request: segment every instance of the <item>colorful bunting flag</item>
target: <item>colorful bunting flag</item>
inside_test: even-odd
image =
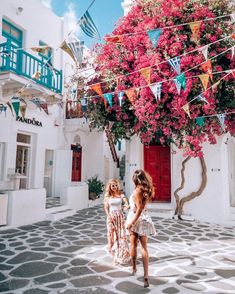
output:
[[[82,98],[80,99],[82,108],[82,111],[85,112],[87,111],[87,98],[83,97],[85,98]]]
[[[16,97],[12,97],[11,102],[12,105],[16,115],[17,118],[19,114],[20,105],[20,102],[18,98]]]
[[[136,90],[132,88],[131,89],[125,90],[125,94],[126,94],[128,98],[131,103],[131,104],[135,104],[134,103],[136,99]]]
[[[201,81],[202,84],[205,91],[207,89],[209,78],[209,74],[203,74],[198,76]]]
[[[102,95],[104,96],[104,97],[109,104],[112,109],[112,105],[113,95],[112,93],[106,93]]]
[[[26,110],[27,106],[26,105],[22,105],[21,107],[20,105],[20,111],[23,118],[25,117]]]
[[[175,57],[168,60],[169,63],[172,67],[177,73],[179,75],[181,73],[180,64],[180,57],[178,56],[179,57]]]
[[[41,106],[40,99],[38,98],[33,98],[28,101],[31,101],[33,103],[41,110]]]
[[[206,61],[207,61],[208,57],[208,47],[210,46],[207,45],[205,46],[204,46],[198,49],[202,52],[202,53]]]
[[[118,43],[122,43],[123,41],[123,36],[121,35],[118,35],[114,36],[108,36],[103,39],[107,42]]]
[[[181,86],[180,82],[176,79],[174,79],[174,81],[177,91],[177,92],[179,95],[181,90]]]
[[[200,29],[201,21],[195,21],[197,22],[193,22],[189,23],[190,28],[192,32],[191,40],[196,43],[198,42],[199,33]]]
[[[148,68],[144,68],[139,70],[140,73],[146,81],[148,85],[149,83],[150,85],[150,77],[151,73],[151,69],[150,67]]]
[[[184,73],[179,74],[181,75],[176,76],[176,80],[180,83],[182,89],[183,88],[185,91],[186,87],[186,78]]]
[[[92,38],[95,38],[101,40],[100,35],[97,28],[88,11],[88,9],[81,18],[79,22],[79,25],[83,31],[86,35]]]
[[[202,127],[205,125],[205,121],[204,117],[199,117],[197,118],[196,119],[196,124]]]
[[[157,101],[158,99],[160,102],[161,96],[161,92],[162,84],[160,81],[159,83],[153,84],[149,86],[153,93]]]
[[[101,84],[99,83],[95,84],[94,84],[88,87],[91,87],[89,88],[95,91],[98,95],[102,97],[105,105],[105,109],[107,106],[107,102],[103,95],[101,87]]]
[[[3,112],[5,112],[6,115],[7,106],[6,106],[2,104],[0,104],[0,114]]]
[[[122,102],[124,94],[123,90],[122,92],[120,92],[118,93],[118,97],[120,108],[122,106]]]
[[[41,72],[37,71],[38,72],[35,72],[32,76],[33,79],[39,80],[41,76]],[[18,93],[19,93],[19,92],[18,91]]]
[[[40,105],[41,109],[43,109],[46,114],[49,115],[47,102],[41,101],[40,100]]]
[[[38,53],[44,54],[51,48],[48,46],[39,46],[37,47],[31,47],[31,50]]]
[[[157,44],[159,40],[161,33],[162,33],[162,29],[153,29],[155,30],[151,30],[147,32],[148,35],[151,41],[154,48],[155,50],[156,48]]]
[[[191,117],[189,108],[189,104],[188,103],[186,104],[182,107],[183,109],[189,117],[190,119]]]
[[[64,51],[76,62],[76,60],[74,56],[72,51],[65,40],[64,40],[60,46],[60,48]]]
[[[204,95],[202,94],[199,95],[195,98],[198,99],[200,101],[202,101],[208,103],[208,102]]]
[[[201,68],[208,74],[209,74],[211,81],[213,80],[212,73],[212,67],[211,60],[207,60],[206,62],[201,65]]]
[[[14,115],[12,107],[12,104],[11,106],[10,102],[8,102],[6,103],[9,108],[10,108],[12,115],[13,117]]]
[[[226,115],[225,117],[225,114],[217,114],[217,116],[219,120],[221,127],[223,130],[224,131],[225,131],[224,124]]]
[[[78,63],[79,64],[81,64],[83,60],[84,43],[84,41],[74,41],[76,42],[72,42],[68,43],[68,46],[72,52],[73,55]]]

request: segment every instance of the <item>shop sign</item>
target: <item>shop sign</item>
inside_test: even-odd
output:
[[[42,122],[38,121],[34,118],[30,119],[31,118],[25,118],[18,116],[17,115],[16,121],[17,121],[33,125],[42,127]]]

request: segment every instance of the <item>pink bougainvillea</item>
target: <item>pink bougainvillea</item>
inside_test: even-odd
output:
[[[147,144],[152,141],[156,141],[162,144],[168,144],[172,142],[184,150],[186,154],[193,156],[203,156],[202,143],[207,141],[215,145],[216,137],[225,132],[229,132],[235,136],[235,128],[234,75],[228,71],[233,69],[235,63],[231,48],[234,44],[234,39],[229,37],[232,33],[231,19],[229,15],[233,10],[228,0],[173,0],[169,1],[161,0],[138,0],[128,15],[120,19],[117,26],[111,36],[122,36],[121,43],[108,42],[102,45],[97,46],[94,52],[96,56],[96,69],[99,74],[99,80],[102,86],[103,92],[115,92],[113,106],[105,109],[102,104],[98,108],[90,103],[90,118],[93,126],[103,127],[110,120],[114,122],[112,131],[116,139],[125,138],[135,133],[140,136],[142,143]],[[205,72],[200,65],[206,61],[201,50],[196,50],[208,44],[208,58],[212,64],[213,80],[209,79],[207,90],[205,91],[199,78]],[[179,95],[174,81],[177,74],[167,61],[169,59],[180,55],[180,70],[186,77],[186,88],[181,90]],[[162,81],[161,98],[157,100],[139,69],[150,67],[150,84]],[[138,91],[134,104],[130,104],[126,95],[120,108],[117,96],[118,92],[134,88]],[[147,33],[147,31],[162,27],[162,32],[155,50]],[[192,40],[192,33],[189,25],[184,24],[201,20],[197,40]],[[226,113],[225,120],[223,128],[216,114]],[[195,99],[200,93],[204,95],[206,102]],[[189,115],[183,108],[188,102]],[[203,118],[203,123],[198,124],[197,117]],[[217,86],[213,86],[217,81],[220,81]],[[212,20],[205,21],[208,17]]]

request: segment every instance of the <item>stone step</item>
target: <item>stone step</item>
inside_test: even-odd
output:
[[[46,217],[48,220],[55,221],[74,215],[77,212],[73,209],[65,208],[67,209],[61,210],[60,210],[52,212],[46,213]]]
[[[174,210],[172,209],[160,209],[152,208],[148,208],[150,215],[154,217],[167,218],[172,218],[174,215]]]
[[[69,209],[68,205],[63,205],[63,204],[59,206],[56,206],[49,208],[46,209],[46,213],[52,213],[67,210],[65,209]]]

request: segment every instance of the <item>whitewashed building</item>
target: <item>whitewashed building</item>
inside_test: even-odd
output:
[[[73,61],[70,56],[59,48],[62,43],[68,36],[66,21],[56,15],[38,0],[10,0],[1,2],[0,20],[0,139],[0,225],[16,226],[31,223],[49,218],[54,219],[73,214],[77,210],[89,206],[87,179],[97,174],[100,180],[104,181],[118,174],[116,163],[109,159],[111,154],[103,133],[90,132],[83,118],[75,118],[71,119],[65,115],[66,104],[63,85],[66,77],[72,73]],[[49,197],[56,197],[63,205],[56,209],[46,209],[46,201]],[[31,47],[48,46],[46,52],[34,52]],[[45,103],[39,107],[37,98]]]
[[[197,220],[215,223],[235,224],[235,138],[226,134],[218,138],[218,143],[215,145],[204,144],[204,150],[205,160],[207,167],[207,183],[206,187],[201,195],[190,202],[187,202],[184,207],[184,214],[189,216]],[[148,171],[152,176],[157,189],[156,200],[149,206],[153,213],[159,216],[173,216],[176,205],[175,203],[174,192],[181,185],[181,163],[185,159],[179,150],[175,150],[174,146],[169,147],[155,146],[144,147],[141,143],[138,137],[133,137],[131,141],[126,143],[126,172],[125,176],[126,186],[126,194],[130,195],[133,189],[132,176],[135,169],[142,168]],[[198,159],[192,159],[186,164],[185,177],[185,187],[178,193],[182,197],[187,196],[190,192],[197,191],[200,186],[201,180],[201,166]],[[126,15],[134,4],[134,0],[125,0],[122,5],[124,10],[124,15]]]

